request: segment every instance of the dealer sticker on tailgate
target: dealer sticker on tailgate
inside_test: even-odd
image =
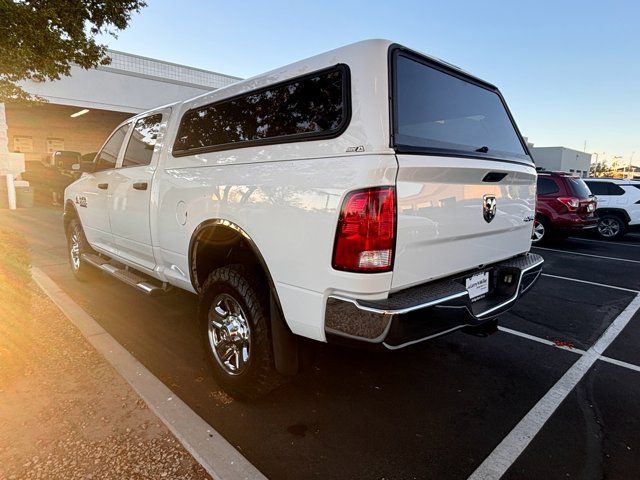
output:
[[[466,279],[466,288],[472,301],[478,300],[483,297],[488,293],[489,287],[489,272],[483,272],[474,275]]]

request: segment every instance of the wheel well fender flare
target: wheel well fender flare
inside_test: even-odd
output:
[[[599,216],[608,215],[614,215],[622,218],[626,223],[630,222],[630,217],[628,213],[625,209],[619,208],[603,207],[605,208],[597,208],[597,212]]]
[[[540,212],[536,212],[536,219],[539,220],[543,220],[549,223],[551,222],[550,218],[545,214]]]
[[[201,285],[199,283],[196,273],[197,268],[195,255],[196,255],[199,243],[202,239],[204,234],[208,229],[218,227],[228,229],[233,231],[245,241],[257,259],[267,278],[270,289],[275,290],[275,286],[270,271],[262,254],[256,244],[247,232],[238,225],[228,220],[222,219],[208,219],[199,224],[193,231],[189,242],[188,253],[188,263],[190,279],[193,286],[197,292],[200,292]]]
[[[265,276],[269,289],[269,311],[272,341],[276,369],[283,374],[294,374],[300,369],[299,346],[296,335],[292,333],[285,319],[281,303],[270,271],[264,257],[255,242],[247,232],[234,222],[224,219],[208,219],[199,224],[192,233],[189,243],[188,254],[188,264],[190,279],[195,291],[200,293],[201,287],[199,283],[197,274],[196,255],[198,251],[198,243],[208,229],[219,227],[232,230],[242,238],[246,243],[257,260]]]

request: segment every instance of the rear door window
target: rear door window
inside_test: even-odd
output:
[[[608,195],[615,196],[620,196],[625,194],[625,190],[618,185],[613,183],[608,183],[607,187]]]
[[[590,190],[594,195],[599,196],[610,196],[623,195],[625,191],[617,185],[611,182],[586,182]]]
[[[604,182],[592,182],[588,181],[584,183],[586,183],[592,194],[597,195],[595,196],[602,195],[607,195],[606,190],[607,192],[606,185]]]
[[[150,165],[162,120],[162,114],[158,113],[140,119],[136,122],[126,149],[122,165],[124,167]]]
[[[560,192],[557,183],[553,179],[549,178],[542,177],[538,177],[537,184],[537,191],[538,195],[548,195]]]
[[[395,51],[393,59],[393,138],[395,149],[414,151],[421,150],[426,153],[451,152],[475,156],[519,158],[530,160],[519,135],[502,99],[496,90],[420,57],[401,51]]]

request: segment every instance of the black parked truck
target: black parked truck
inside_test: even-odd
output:
[[[82,156],[80,152],[72,151],[54,151],[42,162],[27,162],[25,172],[21,175],[22,179],[29,181],[30,185],[35,191],[36,202],[42,204],[60,204],[63,197],[63,192],[66,187],[80,176],[79,166],[82,160]],[[73,166],[78,164],[78,168]]]

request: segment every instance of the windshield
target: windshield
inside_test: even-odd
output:
[[[572,190],[575,196],[581,198],[589,198],[592,194],[592,193],[586,183],[582,179],[576,178],[569,178],[568,180]]]
[[[394,105],[395,109],[394,128],[394,142],[396,147],[406,147],[439,151],[446,150],[483,156],[520,157],[528,158],[515,128],[498,93],[477,84],[434,67],[427,65],[427,61],[412,58],[403,53],[396,53],[394,64]]]

